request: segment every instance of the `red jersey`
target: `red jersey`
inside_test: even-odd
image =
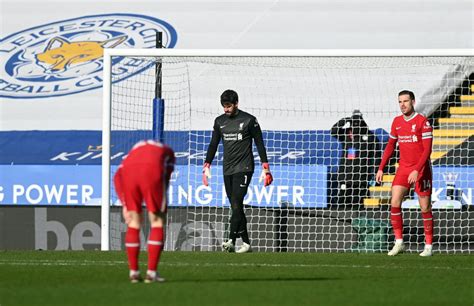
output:
[[[150,140],[139,142],[132,148],[127,157],[123,160],[114,177],[115,190],[121,201],[130,211],[134,211],[141,212],[141,205],[143,200],[146,203],[148,210],[152,212],[166,212],[167,204],[167,189],[171,175],[174,169],[175,158],[173,150],[169,147],[161,143]]]
[[[394,118],[391,128],[390,137],[398,142],[400,154],[400,159],[399,161],[400,167],[412,168],[417,169],[416,166],[419,162],[423,165],[430,162],[429,155],[425,161],[421,163],[420,159],[423,155],[423,151],[425,150],[425,145],[429,145],[431,147],[427,149],[431,152],[432,128],[426,117],[418,113],[414,113],[410,119],[406,119],[403,115]],[[429,143],[423,141],[430,139]]]
[[[426,118],[422,115],[415,112],[408,120],[403,115],[395,117],[392,124],[389,141],[385,149],[379,169],[382,171],[390,158],[395,149],[396,141],[399,145],[400,157],[400,168],[407,169],[407,171],[417,170],[419,172],[424,168],[430,167],[430,159],[432,143],[432,127]]]
[[[147,164],[154,168],[154,171],[161,173],[167,172],[170,176],[173,170],[175,159],[174,153],[172,149],[166,145],[152,140],[144,140],[146,141],[141,141],[134,145],[127,156],[122,162],[121,167],[125,167],[132,166],[138,164]]]

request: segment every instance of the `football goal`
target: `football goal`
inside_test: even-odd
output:
[[[221,144],[211,167],[212,175],[209,186],[204,186],[201,181],[203,163],[211,137],[214,119],[223,113],[219,98],[224,89],[234,89],[239,95],[239,108],[255,116],[260,124],[274,181],[268,188],[257,182],[261,167],[257,151],[254,147],[256,169],[245,200],[245,209],[252,248],[256,251],[283,252],[385,252],[393,241],[389,212],[391,184],[398,166],[396,153],[385,169],[383,183],[377,184],[374,179],[393,119],[401,114],[398,103],[398,93],[403,90],[413,90],[416,99],[415,110],[428,118],[434,129],[431,159],[433,171],[432,198],[434,218],[434,252],[474,252],[473,206],[474,174],[474,55],[472,50],[188,50],[166,49],[106,49],[104,55],[104,80],[102,162],[102,250],[123,248],[123,231],[118,218],[110,219],[110,207],[120,206],[111,181],[118,165],[131,147],[139,140],[152,138],[170,145],[176,153],[177,163],[168,192],[167,250],[220,250],[221,243],[227,238],[231,210],[224,189],[222,166],[223,151]],[[424,245],[423,224],[416,194],[410,192],[402,205],[405,240],[410,252],[420,251]]]

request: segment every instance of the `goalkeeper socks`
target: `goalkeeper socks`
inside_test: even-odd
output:
[[[234,245],[235,245],[236,240],[239,236],[238,230],[240,221],[238,217],[237,217],[235,213],[234,212],[231,218],[230,230],[229,239],[231,239]]]
[[[163,246],[163,227],[152,227],[149,234],[148,243],[148,270],[152,271],[156,271],[160,257]]]
[[[137,271],[139,270],[138,265],[138,260],[140,248],[140,239],[139,235],[140,231],[139,229],[133,228],[128,227],[127,230],[125,238],[125,245],[128,259],[129,267],[130,270]]]
[[[232,222],[231,220],[231,223],[229,235],[229,239],[232,240],[233,245],[235,245],[237,237],[238,237],[238,234],[236,230],[234,229],[235,227]]]
[[[424,226],[425,242],[428,245],[432,245],[433,235],[433,218],[432,211],[430,211],[426,213],[422,213],[422,217]]]
[[[250,244],[249,237],[247,229],[247,220],[245,215],[243,211],[242,214],[242,219],[239,225],[239,235],[244,243]]]
[[[393,230],[395,237],[395,239],[399,240],[403,239],[403,223],[401,209],[400,207],[391,207],[391,212],[390,217]]]
[[[240,235],[242,239],[243,242],[249,244],[250,244],[248,233],[246,229],[240,233]]]

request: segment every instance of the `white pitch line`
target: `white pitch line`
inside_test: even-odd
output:
[[[324,264],[278,264],[256,263],[196,263],[174,262],[168,262],[160,262],[160,265],[182,267],[224,267],[228,266],[243,267],[261,267],[284,268],[336,268],[373,269],[400,269],[407,268],[411,270],[412,266],[390,265],[386,266],[362,265]],[[127,261],[104,261],[82,260],[4,260],[0,260],[0,266],[51,266],[113,266],[126,265]],[[474,270],[474,267],[456,267],[434,266],[429,269],[444,270]]]

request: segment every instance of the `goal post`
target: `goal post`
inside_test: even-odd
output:
[[[103,120],[102,133],[102,157],[101,180],[101,251],[107,251],[110,249],[110,241],[109,237],[110,229],[110,215],[111,195],[111,180],[110,143],[111,121],[111,80],[111,56],[107,56],[107,48],[104,53],[103,62],[103,74],[104,78],[103,85],[103,101],[102,116]]]
[[[444,252],[474,252],[473,214],[474,164],[471,140],[474,136],[474,52],[470,50],[246,50],[104,49],[101,242],[103,250],[121,248],[121,229],[118,218],[111,220],[110,208],[119,205],[111,182],[116,167],[134,143],[143,138],[161,139],[176,151],[177,165],[170,186],[166,249],[171,250],[217,250],[226,235],[230,211],[223,186],[221,145],[211,168],[212,176],[209,188],[200,184],[201,169],[209,142],[214,118],[223,113],[218,98],[225,89],[235,89],[239,95],[239,108],[256,116],[262,128],[269,161],[276,181],[265,189],[258,181],[260,163],[255,148],[256,168],[245,202],[245,209],[253,248],[258,251],[315,251],[336,252],[359,251],[385,251],[392,240],[388,214],[390,186],[396,166],[393,162],[386,169],[384,182],[380,185],[374,183],[374,172],[387,139],[391,121],[399,114],[397,93],[405,89],[414,91],[417,101],[415,109],[429,118],[435,129],[433,147],[433,200],[435,220],[435,249]],[[423,245],[421,216],[414,194],[404,201],[403,215],[409,251],[418,251]],[[161,84],[156,83],[157,63],[161,70]],[[360,134],[354,143],[355,125]],[[156,93],[158,84],[161,95],[157,100]]]

